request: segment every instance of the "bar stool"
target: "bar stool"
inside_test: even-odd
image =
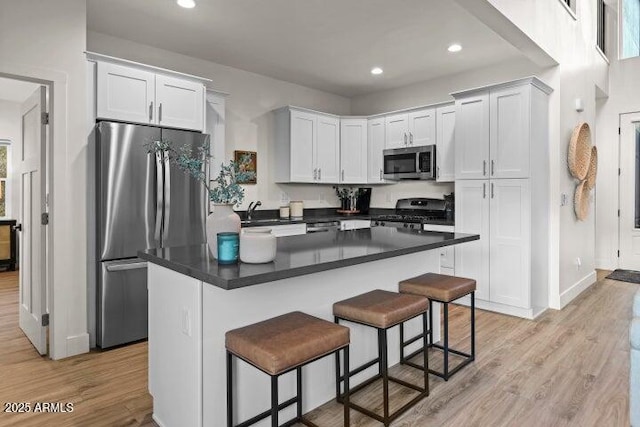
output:
[[[450,377],[475,359],[475,299],[476,281],[472,279],[431,273],[427,273],[413,278],[402,281],[398,284],[400,293],[423,296],[429,299],[429,346],[442,350],[444,355],[443,372],[439,372],[430,369],[429,372],[447,381]],[[471,299],[471,354],[449,348],[448,304],[453,301],[469,294]],[[432,306],[434,300],[443,304],[444,329],[443,334],[443,345],[433,343],[433,323]],[[419,350],[405,357],[404,350],[406,346],[418,340],[419,336],[405,342],[403,326],[401,324],[401,345],[400,349],[401,357],[401,363],[409,366],[420,367],[409,360],[420,352]],[[453,369],[449,371],[449,352],[464,357],[464,361]]]
[[[348,364],[344,363],[344,375],[340,374],[339,354],[336,354],[336,393],[340,402],[341,390],[341,384],[344,380],[344,393],[352,395],[377,380],[381,378],[383,382],[383,417],[370,410],[354,403],[345,401],[344,405],[360,412],[388,426],[391,422],[423,398],[429,394],[427,347],[427,339],[428,331],[427,320],[428,300],[422,297],[380,290],[376,290],[355,297],[338,302],[333,305],[333,311],[336,323],[342,320],[376,328],[378,332],[378,357],[350,371]],[[423,316],[423,339],[425,367],[418,368],[424,373],[424,387],[418,386],[388,375],[387,342],[387,330],[395,326],[419,316]],[[389,413],[389,380],[419,392],[417,396],[392,414]],[[378,374],[350,390],[348,384],[348,378],[378,363]]]
[[[232,362],[234,356],[257,368],[271,377],[271,408],[240,424],[236,427],[246,427],[270,416],[272,427],[278,427],[278,412],[294,404],[297,404],[297,416],[282,426],[289,426],[297,422],[310,426],[316,426],[302,416],[302,367],[321,358],[334,353],[338,356],[339,351],[343,349],[344,365],[348,368],[349,358],[349,328],[299,312],[293,312],[231,331],[226,333],[227,393],[227,427],[234,427],[233,404],[233,373]],[[278,377],[294,370],[297,371],[297,387],[296,396],[279,404],[278,391]],[[344,425],[349,426],[349,396],[348,386],[344,398]],[[347,375],[344,383],[348,385],[349,379]]]

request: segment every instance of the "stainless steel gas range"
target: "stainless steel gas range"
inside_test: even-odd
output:
[[[426,224],[432,224],[453,227],[453,202],[447,200],[427,198],[406,198],[400,199],[396,202],[395,212],[392,214],[379,215],[372,218],[371,225],[418,230],[422,230]]]

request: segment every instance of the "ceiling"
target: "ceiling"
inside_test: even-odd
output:
[[[405,85],[523,57],[519,51],[454,2],[449,0],[198,0],[195,9],[184,9],[176,5],[175,0],[88,0],[88,30],[126,39],[349,97]],[[463,50],[456,54],[449,53],[446,48],[453,42],[462,44]],[[379,76],[370,75],[372,66],[381,66],[385,72]]]
[[[24,102],[39,86],[38,84],[0,77],[0,99],[2,100],[14,102]]]

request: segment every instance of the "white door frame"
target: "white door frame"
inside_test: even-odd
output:
[[[15,67],[20,69],[10,72],[3,72],[3,67],[0,67],[0,77],[42,85],[47,87],[48,98],[46,102],[46,109],[50,116],[49,127],[46,137],[46,186],[43,190],[47,196],[47,212],[53,217],[53,173],[54,120],[54,111],[60,111],[60,106],[56,109],[56,98],[54,98],[54,91],[58,98],[57,100],[66,103],[66,76],[61,73],[36,69],[29,67]],[[45,289],[47,296],[47,310],[49,314],[48,343],[48,356],[53,359],[64,358],[67,350],[62,343],[66,343],[66,331],[59,331],[62,322],[56,322],[54,298],[55,292],[54,286],[53,249],[54,240],[52,222],[45,229],[45,255],[41,266],[46,270],[45,279]],[[64,121],[61,128],[66,134],[66,114],[61,114],[60,121]],[[60,342],[61,337],[64,341]]]
[[[617,183],[618,189],[618,203],[617,240],[618,255],[616,259],[616,268],[628,268],[628,265],[622,266],[623,252],[621,235],[623,231],[622,222],[626,212],[624,209],[624,203],[629,201],[623,202],[623,180],[628,178],[628,173],[633,173],[636,171],[627,171],[624,162],[627,158],[623,159],[622,146],[630,142],[624,140],[625,137],[631,137],[625,134],[625,127],[630,123],[640,123],[640,112],[630,112],[620,114],[619,119],[619,140],[617,158],[618,156],[618,165],[619,171]]]

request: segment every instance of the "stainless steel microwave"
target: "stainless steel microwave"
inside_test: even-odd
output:
[[[415,147],[392,149],[385,149],[383,152],[383,164],[384,178],[391,180],[401,180],[405,179],[422,180],[432,180],[436,178],[436,146],[433,145]]]

